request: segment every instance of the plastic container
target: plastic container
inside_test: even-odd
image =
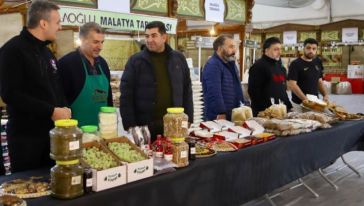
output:
[[[99,117],[99,129],[100,137],[105,139],[109,139],[114,138],[118,136],[118,134],[117,129],[118,131],[117,125],[118,127],[117,118],[117,112],[116,108],[112,107],[102,107],[100,108]]]
[[[56,165],[51,170],[51,196],[62,199],[72,199],[80,196],[84,194],[83,185],[83,169],[80,165],[78,160],[73,160],[69,161],[56,161]]]
[[[179,108],[175,107],[177,108],[168,108],[167,111],[168,113],[163,117],[164,125],[164,136],[169,137],[172,141],[175,139],[180,142],[184,140],[188,135],[188,117],[184,112],[184,108]]]
[[[90,142],[95,141],[99,141],[100,139],[100,137],[98,131],[98,127],[94,125],[85,125],[87,126],[82,126],[81,129],[83,132],[82,139],[82,143]]]
[[[79,121],[71,119],[65,120],[57,120],[55,123],[55,128],[50,131],[50,157],[57,161],[64,161],[73,160],[81,158],[82,154],[81,142],[82,140],[82,132],[77,126]]]
[[[173,158],[172,162],[176,164],[178,168],[179,167],[185,167],[189,165],[189,147],[187,143],[183,141],[181,142],[172,141],[173,153]]]

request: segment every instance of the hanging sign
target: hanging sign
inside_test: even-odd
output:
[[[88,22],[96,22],[102,27],[107,29],[111,29],[119,31],[145,31],[145,27],[149,22],[154,21],[162,21],[166,27],[167,33],[172,34],[176,34],[177,19],[171,18],[151,16],[147,15],[133,14],[129,14],[113,12],[91,9],[68,7],[62,7],[59,11],[61,16],[61,24],[64,26],[80,26]]]
[[[352,42],[358,42],[358,35],[359,37],[358,32],[358,28],[343,28],[342,31],[342,42],[349,42],[347,43]]]
[[[206,18],[205,16],[206,21],[219,22],[224,22],[224,18],[225,8],[224,0],[206,0],[205,3],[205,10]]]
[[[284,32],[283,33],[283,44],[288,45],[293,45],[297,44],[297,31],[286,31]]]

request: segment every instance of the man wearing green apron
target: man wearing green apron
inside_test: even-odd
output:
[[[97,24],[92,21],[81,26],[79,35],[81,43],[80,47],[75,51],[71,52],[63,57],[59,61],[59,71],[65,92],[66,97],[71,107],[72,113],[72,118],[78,120],[79,126],[90,125],[98,125],[98,114],[101,106],[112,106],[112,95],[110,85],[110,71],[107,63],[100,55],[103,46],[104,38],[104,34],[102,28]]]

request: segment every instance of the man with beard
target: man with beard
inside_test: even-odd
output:
[[[78,120],[78,126],[93,125],[98,125],[98,114],[102,106],[113,106],[111,87],[110,86],[110,71],[107,62],[100,55],[101,49],[102,51],[105,36],[101,26],[93,22],[88,22],[80,27],[79,37],[81,41],[80,47],[64,56],[59,61],[59,71],[65,92],[66,97],[72,109],[72,118]]]
[[[249,95],[251,99],[251,104],[254,116],[256,116],[259,112],[264,110],[269,107],[273,104],[277,104],[281,102],[285,104],[288,110],[292,109],[292,105],[289,99],[286,90],[287,89],[286,82],[287,77],[286,70],[283,66],[280,57],[281,47],[281,43],[279,39],[275,37],[270,38],[266,39],[263,45],[263,50],[264,54],[260,59],[256,61],[249,71],[248,89]]]
[[[325,90],[322,79],[323,75],[323,67],[320,59],[316,57],[318,43],[315,39],[309,38],[304,41],[304,55],[292,62],[289,67],[288,80],[288,85],[292,92],[292,101],[296,104],[300,104],[307,99],[306,94],[310,94],[318,96],[319,90],[325,101],[328,101],[328,96]]]
[[[188,116],[188,122],[193,122],[192,88],[189,69],[185,57],[181,53],[174,50],[167,44],[168,34],[164,23],[159,21],[154,21],[147,24],[145,30],[145,36],[146,48],[129,58],[121,79],[120,90],[121,94],[120,99],[120,112],[124,128],[134,134],[138,130],[139,126],[147,126],[151,134],[151,140],[156,139],[156,135],[163,134],[163,117],[167,112],[167,108],[172,107],[182,107]]]
[[[221,35],[214,41],[213,46],[215,52],[211,58],[207,62],[203,70],[202,78],[203,91],[205,106],[204,116],[206,120],[224,119],[231,120],[231,113],[233,108],[239,107],[240,102],[244,102],[242,90],[237,68],[235,62],[235,54],[236,50],[232,36],[225,35]]]

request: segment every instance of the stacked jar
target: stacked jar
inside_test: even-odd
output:
[[[112,107],[101,107],[99,115],[99,127],[100,137],[105,139],[109,139],[117,137],[118,135],[117,113],[115,112],[117,112],[116,108]]]
[[[168,108],[167,111],[168,113],[164,116],[163,120],[164,124],[164,136],[169,138],[172,143],[173,153],[173,157],[172,161],[179,167],[183,167],[188,166],[189,162],[188,161],[189,148],[187,142],[186,144],[185,139],[188,135],[188,116],[184,112],[184,108],[175,107],[177,108]]]
[[[57,198],[66,199],[71,199],[83,195],[83,169],[81,166],[79,161],[82,156],[82,146],[81,142],[82,138],[82,134],[81,130],[77,127],[78,121],[76,120],[69,119],[65,120],[59,120],[55,122],[55,128],[50,131],[50,157],[56,161],[56,165],[51,170],[51,195]]]

